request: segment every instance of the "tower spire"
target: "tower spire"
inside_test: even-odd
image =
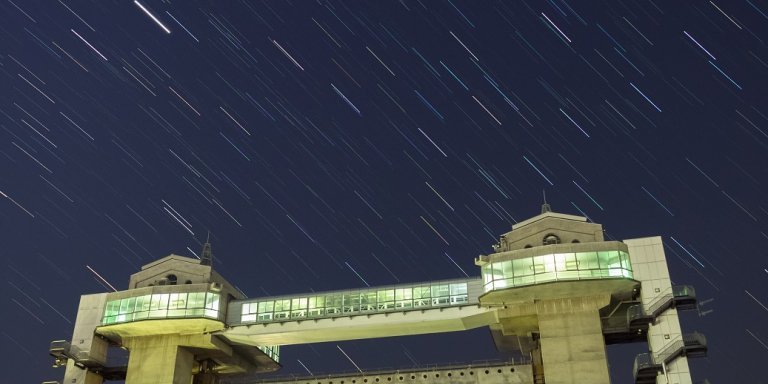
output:
[[[551,206],[547,203],[546,196],[546,191],[544,190],[542,191],[543,195],[543,202],[544,200],[541,210],[541,214],[543,214],[547,212],[551,212]]]
[[[209,231],[201,253],[201,259],[200,264],[203,265],[207,265],[211,266],[212,264],[212,258],[213,258],[211,245],[210,242],[210,231]]]

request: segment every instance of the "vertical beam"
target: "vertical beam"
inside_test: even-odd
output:
[[[108,345],[106,340],[95,336],[94,329],[100,325],[106,300],[106,293],[81,296],[71,342],[72,347],[78,359],[102,364],[106,363]],[[70,359],[67,364],[64,377],[64,383],[71,384],[101,384],[103,380],[100,375],[75,366],[74,361]]]
[[[628,247],[634,278],[641,281],[642,286],[641,295],[643,304],[646,308],[663,296],[671,293],[671,280],[661,237],[650,237],[647,238],[624,240]],[[670,308],[659,315],[649,327],[648,334],[648,340],[649,348],[655,359],[657,354],[672,344],[682,339],[682,331],[676,308]],[[667,374],[670,383],[687,384],[692,383],[687,357],[681,356],[666,365]],[[666,381],[662,375],[659,382]]]
[[[579,383],[602,384],[610,384],[607,360],[599,313],[599,309],[610,301],[610,295],[595,296],[541,301],[537,304],[539,324],[541,353],[545,375],[545,383],[550,384],[575,384]]]
[[[123,340],[123,345],[128,348],[130,352],[126,379],[125,384],[190,384],[192,380],[192,370],[195,362],[193,353],[187,349],[179,346],[179,335],[159,335],[151,336],[127,338]]]

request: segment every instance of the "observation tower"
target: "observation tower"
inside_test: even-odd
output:
[[[648,344],[648,352],[637,356],[632,369],[636,383],[692,384],[687,358],[706,355],[706,340],[700,333],[683,334],[677,311],[697,308],[695,293],[691,286],[672,286],[660,236],[607,242],[601,225],[589,222],[584,217],[552,212],[545,203],[540,214],[514,225],[493,247],[493,253],[475,258],[481,277],[247,299],[212,268],[211,244],[205,243],[200,260],[172,254],[145,266],[131,276],[127,291],[82,295],[71,341],[53,341],[50,351],[57,365],[66,366],[63,384],[99,384],[108,380],[124,380],[128,384],[214,384],[231,380],[241,383],[258,381],[257,373],[279,370],[279,348],[286,345],[459,331],[487,326],[500,353],[517,356],[517,360],[483,366],[450,366],[421,370],[376,371],[302,378],[270,379],[269,383],[356,384],[397,381],[406,384],[457,383],[610,384],[605,345],[640,342]],[[127,366],[111,366],[107,355],[112,348],[125,348],[129,354]]]

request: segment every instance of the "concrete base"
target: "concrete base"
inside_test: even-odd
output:
[[[232,351],[227,345],[213,338],[209,335],[184,335],[172,334],[141,337],[123,338],[123,345],[130,351],[126,384],[191,384],[193,371],[198,369],[194,351],[211,350],[218,350],[231,355]]]
[[[610,384],[610,380],[604,341],[599,314],[600,309],[609,303],[610,297],[606,295],[542,301],[537,303],[541,350],[547,384],[574,384],[579,383]]]
[[[124,341],[124,345],[129,349],[130,353],[126,380],[126,384],[190,384],[192,380],[192,371],[194,362],[194,356],[191,352],[180,346],[179,335],[162,335],[164,336],[130,338]]]
[[[583,312],[539,315],[541,336],[540,341],[546,381],[547,384],[586,383],[597,384],[609,384],[610,382],[604,343],[598,311]]]

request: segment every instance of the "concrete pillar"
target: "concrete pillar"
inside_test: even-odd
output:
[[[610,384],[609,374],[604,339],[598,310],[609,302],[610,296],[590,297],[549,300],[537,302],[541,352],[546,384],[575,384],[579,383],[602,384]]]
[[[123,345],[128,348],[130,353],[125,384],[192,384],[192,370],[195,362],[193,353],[180,345],[181,339],[178,335],[159,335],[152,336],[127,338],[123,340]]]

